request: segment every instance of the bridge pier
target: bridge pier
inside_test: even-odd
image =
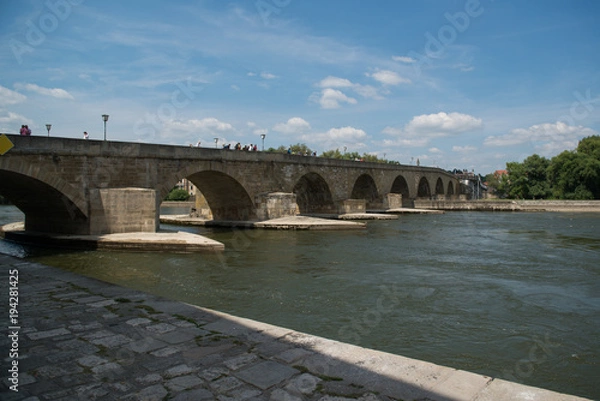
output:
[[[89,194],[89,235],[135,232],[157,232],[160,223],[158,209],[159,201],[156,190],[143,188],[106,188],[102,189],[90,189]]]
[[[260,194],[255,197],[256,213],[258,220],[261,221],[284,217],[294,216],[299,214],[299,209],[296,200],[296,195],[293,193],[274,192],[270,193],[266,193]]]
[[[366,213],[366,203],[367,203],[365,199],[348,199],[339,202],[338,209],[338,214],[342,215],[343,214],[362,213]]]
[[[403,207],[403,198],[402,194],[396,193],[388,193],[384,198],[384,209],[398,209]]]

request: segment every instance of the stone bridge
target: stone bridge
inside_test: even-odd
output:
[[[362,162],[261,152],[254,152],[136,143],[45,137],[6,135],[15,146],[0,157],[0,193],[14,203],[26,216],[26,230],[42,232],[74,234],[99,234],[142,231],[153,232],[158,229],[160,203],[182,177],[192,182],[204,196],[215,220],[263,220],[284,214],[313,213],[336,213],[356,209],[382,209],[411,205],[416,198],[445,199],[458,197],[460,185],[455,176],[437,168]],[[287,201],[285,208],[281,202],[285,197]]]

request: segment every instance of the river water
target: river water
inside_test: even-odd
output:
[[[557,391],[600,399],[600,214],[582,213],[497,213],[453,212],[440,215],[405,215],[394,221],[372,221],[365,230],[327,232],[241,230],[162,226],[166,228],[196,232],[225,243],[226,251],[221,254],[131,253],[125,252],[46,250],[28,248],[0,241],[0,251],[128,287],[253,319],[363,346]],[[0,206],[0,224],[22,219],[20,212],[12,206]],[[174,208],[163,213],[180,213]]]

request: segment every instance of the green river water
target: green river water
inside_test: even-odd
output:
[[[498,213],[454,212],[441,215],[405,215],[394,221],[372,221],[365,230],[327,232],[242,230],[163,226],[167,228],[195,232],[225,243],[226,250],[221,254],[142,253],[35,249],[0,241],[0,251],[128,287],[253,319],[363,346],[557,391],[600,400],[600,213]],[[23,215],[13,206],[0,206],[0,224],[21,220]],[[163,213],[186,212],[172,209]]]

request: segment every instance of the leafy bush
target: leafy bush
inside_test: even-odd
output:
[[[174,188],[165,199],[167,201],[187,201],[190,197],[190,196],[186,190],[182,189]]]

